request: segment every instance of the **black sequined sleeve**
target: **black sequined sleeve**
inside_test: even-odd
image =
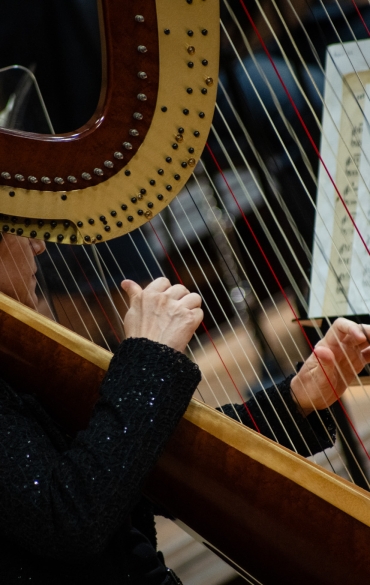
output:
[[[143,339],[130,339],[123,342],[114,357],[101,388],[101,396],[87,430],[79,433],[67,450],[57,449],[49,432],[30,414],[27,402],[3,383],[0,393],[0,523],[2,534],[34,553],[61,559],[88,558],[101,552],[137,502],[144,479],[155,463],[176,425],[183,414],[200,379],[200,369],[185,356],[163,345]]]
[[[275,387],[271,387],[259,392],[244,405],[227,405],[222,408],[223,412],[236,420],[239,416],[243,424],[260,432],[267,437],[290,449],[294,449],[303,456],[309,456],[332,446],[335,440],[336,430],[334,422],[329,409],[311,413],[307,418],[303,417],[291,396],[290,383],[292,375]]]

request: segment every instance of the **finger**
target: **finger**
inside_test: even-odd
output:
[[[172,286],[165,291],[165,294],[169,296],[173,299],[179,300],[186,296],[190,294],[188,289],[184,286],[180,284],[177,284]]]
[[[129,297],[129,300],[131,304],[133,297],[142,292],[142,288],[135,282],[131,280],[127,279],[126,279],[121,282],[121,288],[126,292]]]
[[[315,353],[311,354],[298,374],[298,377],[304,380],[305,376],[309,376],[309,380],[315,379],[317,384],[321,385],[327,381],[327,376],[331,376],[335,370],[335,357],[332,351],[326,347],[322,346],[315,348]]]
[[[345,318],[338,318],[329,329],[324,338],[320,341],[318,345],[333,345],[344,341],[346,336],[350,338],[352,344],[357,345],[363,343],[367,340],[370,340],[370,327],[367,325],[357,324]]]
[[[204,313],[202,309],[200,308],[196,308],[192,310],[193,315],[196,326],[197,329],[202,322],[204,318]]]
[[[368,347],[362,351],[362,356],[366,362],[367,363],[369,363],[370,361],[370,347]]]
[[[370,326],[368,325],[363,324],[359,324],[359,326],[365,338],[364,346],[365,345],[369,346],[370,344]]]
[[[181,299],[181,304],[187,308],[189,309],[193,309],[200,308],[202,303],[202,299],[199,294],[195,293],[189,293]]]
[[[171,283],[170,282],[167,278],[163,277],[159,277],[153,281],[147,286],[145,290],[149,290],[153,292],[164,292],[170,288],[171,287]]]

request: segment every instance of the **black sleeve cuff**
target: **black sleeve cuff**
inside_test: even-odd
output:
[[[301,412],[291,396],[290,383],[293,375],[273,387],[260,391],[244,405],[227,405],[221,408],[224,413],[238,420],[238,414],[242,423],[256,430],[265,436],[288,448],[296,451],[303,456],[309,456],[331,447],[335,441],[336,429],[333,418],[329,409],[314,412],[306,417],[302,416]]]

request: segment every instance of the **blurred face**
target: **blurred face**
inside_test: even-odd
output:
[[[37,268],[35,260],[35,256],[42,253],[45,249],[45,243],[40,240],[31,239],[10,234],[3,233],[0,243],[0,291],[30,307],[36,310],[38,303],[36,293],[36,276]]]

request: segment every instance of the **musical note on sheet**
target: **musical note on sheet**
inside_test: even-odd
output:
[[[370,111],[370,40],[329,46],[327,57],[321,147],[322,164],[320,164],[318,189],[309,311],[309,317],[363,314],[369,313],[370,301],[370,258],[364,242],[370,248],[370,133],[369,129]]]

